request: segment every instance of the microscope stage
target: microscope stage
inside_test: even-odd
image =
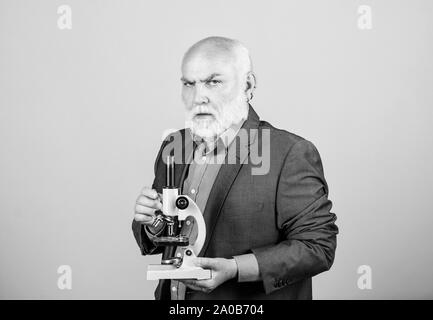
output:
[[[149,265],[147,271],[147,280],[172,279],[195,279],[199,280],[206,279],[211,279],[211,270],[207,270],[199,267],[183,267],[177,268],[172,265]]]

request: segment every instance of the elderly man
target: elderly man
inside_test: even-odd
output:
[[[176,176],[176,184],[195,201],[203,213],[207,230],[206,241],[195,264],[212,271],[212,278],[207,280],[161,280],[155,292],[156,299],[312,299],[312,276],[330,269],[334,259],[338,229],[335,224],[336,216],[330,212],[332,204],[328,199],[328,191],[319,154],[312,143],[296,135],[274,127],[260,119],[250,104],[256,81],[248,51],[242,44],[235,40],[221,37],[210,37],[197,42],[185,54],[182,63],[182,98],[186,108],[188,128],[180,131],[182,150],[186,153],[188,142],[194,141],[191,151],[191,159],[205,159],[200,162],[189,161],[177,167],[184,173]],[[162,155],[170,140],[169,136],[163,143],[155,163],[155,178],[152,188],[144,188],[136,201],[135,214],[132,226],[134,235],[143,255],[161,253],[151,239],[161,231],[152,227],[156,210],[163,208],[158,196],[165,183],[165,167]],[[263,150],[270,163],[265,173],[252,174],[253,161],[247,161],[253,150]],[[213,161],[219,156],[226,160],[231,150],[237,155],[236,163]],[[237,139],[242,131],[249,132],[248,139]],[[268,139],[263,138],[266,130]]]

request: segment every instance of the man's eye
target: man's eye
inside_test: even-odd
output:
[[[194,84],[191,82],[183,82],[183,85],[186,87],[192,87]]]
[[[210,86],[215,86],[221,83],[221,81],[219,80],[211,80],[207,81],[207,84]]]

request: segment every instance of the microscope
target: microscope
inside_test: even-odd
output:
[[[155,219],[152,225],[157,228],[164,224],[163,231],[159,233],[162,236],[157,236],[152,239],[156,246],[160,247],[164,247],[162,257],[161,263],[157,264],[149,265],[147,271],[147,280],[172,279],[196,279],[198,280],[211,278],[211,271],[195,266],[192,261],[198,255],[204,244],[206,235],[206,228],[203,216],[197,205],[192,199],[185,195],[179,195],[179,188],[175,186],[174,179],[174,156],[167,156],[166,186],[162,190],[162,212],[157,210]]]

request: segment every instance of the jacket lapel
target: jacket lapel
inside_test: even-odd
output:
[[[206,240],[199,256],[205,255],[207,249],[225,200],[243,164],[250,154],[249,146],[256,140],[257,130],[253,130],[250,135],[250,129],[257,129],[259,124],[259,118],[258,116],[251,106],[249,108],[248,118],[240,130],[247,130],[249,139],[240,139],[238,140],[235,138],[229,148],[237,148],[237,141],[240,141],[239,146],[239,153],[237,153],[236,162],[235,164],[228,164],[228,155],[230,152],[226,155],[225,162],[220,169],[210,193],[204,212],[204,218],[206,225]]]

